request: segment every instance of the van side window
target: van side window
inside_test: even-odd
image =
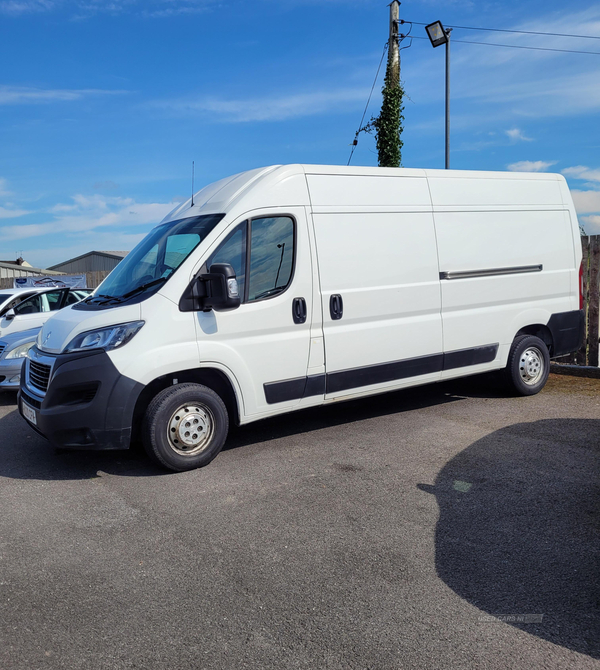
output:
[[[207,272],[213,263],[229,263],[235,271],[242,302],[252,302],[276,295],[286,289],[292,277],[294,257],[294,222],[289,216],[259,218],[244,222],[235,228],[207,261],[202,271]],[[248,228],[250,228],[250,248],[248,253],[247,246]],[[249,273],[246,269],[248,255],[249,255]]]
[[[294,253],[294,221],[289,217],[282,216],[256,219],[251,221],[251,242],[249,284],[247,296],[247,301],[259,300],[282,292],[287,288],[292,276]]]
[[[204,271],[208,271],[211,265],[218,263],[227,263],[231,265],[235,271],[239,289],[240,296],[244,296],[246,267],[246,252],[247,222],[244,222],[235,228],[207,261]]]

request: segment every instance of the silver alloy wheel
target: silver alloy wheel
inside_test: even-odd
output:
[[[536,384],[543,377],[544,371],[544,360],[542,352],[537,347],[533,346],[527,348],[521,355],[519,361],[519,374],[524,383],[530,386]]]
[[[193,456],[198,454],[208,447],[215,432],[215,420],[212,412],[206,405],[197,403],[184,404],[174,412],[168,424],[167,433],[169,445],[177,454],[185,456]]]

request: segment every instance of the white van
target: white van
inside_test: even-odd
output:
[[[241,424],[297,409],[503,368],[517,393],[529,395],[541,390],[549,373],[549,359],[578,349],[583,331],[579,278],[581,255],[577,218],[565,179],[559,175],[293,165],[256,169],[211,184],[175,210],[122,261],[90,298],[57,313],[45,324],[26,361],[19,401],[22,416],[54,445],[65,448],[126,448],[140,436],[150,457],[176,472],[208,464],[223,447],[230,421]]]

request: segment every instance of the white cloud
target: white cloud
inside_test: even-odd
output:
[[[349,104],[363,104],[368,94],[367,88],[346,88],[328,91],[309,92],[277,96],[262,96],[248,99],[228,100],[216,98],[159,100],[148,103],[149,107],[160,109],[179,115],[212,114],[215,120],[238,123],[242,122],[277,121],[320,114],[336,110],[347,110]]]
[[[515,128],[504,131],[511,141],[511,143],[515,143],[519,141],[523,141],[530,142],[534,140],[524,135],[523,131],[518,128]]]
[[[571,194],[573,198],[576,210],[578,214],[587,214],[600,212],[600,191],[592,190],[587,191],[575,190],[571,190]]]
[[[79,89],[45,89],[26,87],[0,86],[0,105],[24,104],[29,103],[42,103],[79,100],[84,97],[102,95],[119,95],[129,92],[122,90]]]
[[[8,181],[4,178],[0,178],[0,197],[4,197],[12,195],[8,188]]]
[[[509,171],[518,172],[543,172],[553,165],[557,163],[557,161],[526,161],[521,161],[510,164],[507,167]]]
[[[132,226],[141,226],[159,223],[173,207],[173,203],[139,203],[130,198],[75,195],[72,199],[74,204],[56,205],[51,210],[56,216],[50,220],[39,223],[0,226],[0,240],[13,240],[30,238],[38,236],[62,234],[76,236],[84,234],[98,229],[113,228],[120,233],[125,228]],[[9,213],[8,217],[17,216]]]
[[[589,235],[596,235],[600,234],[600,215],[594,215],[590,216],[581,217],[581,222],[583,223],[585,231]]]
[[[6,0],[1,2],[0,3],[0,13],[11,15],[17,15],[50,10],[55,7],[56,3],[49,0]]]
[[[0,206],[0,219],[17,218],[25,215],[31,213],[25,210],[13,209]]]
[[[562,170],[562,174],[568,177],[571,177],[575,179],[593,182],[600,182],[600,169],[591,169],[585,166],[573,166]]]
[[[63,9],[71,14],[76,18],[87,18],[100,13],[119,14],[127,12],[140,14],[151,17],[163,17],[200,12],[215,4],[216,0],[0,0],[0,13],[14,16]]]

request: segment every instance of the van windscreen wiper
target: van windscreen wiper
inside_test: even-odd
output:
[[[111,299],[118,303],[122,302],[126,300],[136,294],[144,291],[149,288],[158,284],[166,281],[167,277],[159,277],[159,278],[149,282],[140,285],[129,291],[121,296],[117,297],[111,297]]]
[[[92,302],[93,300],[104,299],[104,300],[115,299],[115,297],[113,296],[102,294],[99,294],[95,295],[91,295],[87,298],[83,300],[81,301],[86,304]]]

